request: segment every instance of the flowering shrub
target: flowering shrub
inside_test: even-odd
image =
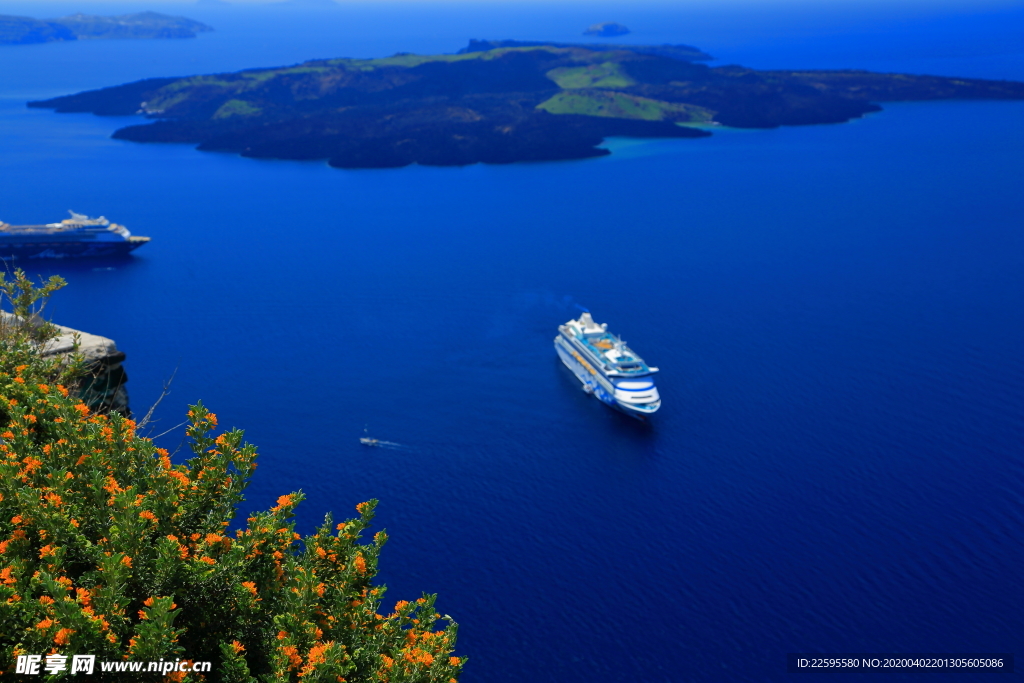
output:
[[[335,525],[330,516],[305,539],[294,532],[293,511],[303,498],[301,492],[281,496],[269,511],[254,513],[232,534],[228,530],[256,464],[256,448],[243,443],[242,431],[216,433],[217,418],[200,403],[190,408],[188,430],[193,456],[184,464],[173,464],[166,451],[136,433],[136,423],[118,415],[95,415],[62,384],[51,383],[61,369],[27,351],[25,340],[10,332],[0,339],[0,407],[6,416],[0,442],[0,671],[11,674],[18,654],[95,654],[98,660],[184,660],[213,662],[210,673],[169,672],[164,678],[177,681],[313,681],[450,683],[456,680],[465,661],[453,656],[457,625],[434,612],[434,595],[397,603],[390,613],[380,613],[384,589],[372,584],[385,534],[378,531],[368,543],[357,542],[372,519],[376,500],[357,505],[358,516]],[[89,680],[128,680],[124,675],[97,671]]]

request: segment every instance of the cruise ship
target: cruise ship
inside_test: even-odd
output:
[[[659,368],[649,366],[619,338],[607,331],[607,324],[596,324],[589,312],[583,312],[578,319],[569,321],[558,328],[559,333],[554,340],[554,346],[563,363],[571,370],[582,383],[584,391],[592,394],[604,403],[640,420],[646,420],[660,408],[661,400],[652,376]]]
[[[55,223],[35,225],[13,225],[0,221],[0,260],[52,259],[90,257],[117,256],[124,255],[150,241],[149,237],[133,236],[124,226],[112,223],[104,217],[93,218],[70,211],[71,218]]]

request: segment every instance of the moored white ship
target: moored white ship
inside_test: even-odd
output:
[[[604,403],[641,420],[645,420],[658,410],[662,403],[652,375],[660,370],[648,365],[618,337],[607,331],[607,324],[596,324],[589,312],[584,312],[578,319],[569,321],[558,328],[559,332],[554,341],[555,348],[562,361],[582,383],[584,391],[591,393]]]

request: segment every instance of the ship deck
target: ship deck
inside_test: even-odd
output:
[[[13,225],[4,223],[0,223],[0,233],[15,235],[38,234],[92,233],[107,232],[108,228],[104,226],[59,226],[42,224],[36,225]]]
[[[605,370],[628,375],[644,375],[652,372],[651,368],[633,351],[623,342],[612,334],[607,332],[601,332],[579,335],[568,335],[582,344],[602,365]]]

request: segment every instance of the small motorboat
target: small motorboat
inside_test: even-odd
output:
[[[377,446],[381,443],[378,439],[372,438],[368,435],[368,426],[364,430],[364,436],[359,439],[360,443],[367,446]]]

